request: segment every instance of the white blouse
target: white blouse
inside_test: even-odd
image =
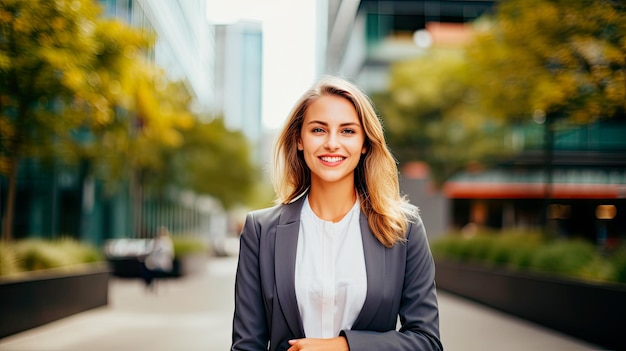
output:
[[[313,213],[307,198],[302,207],[301,218],[296,257],[296,270],[295,285],[296,295],[306,337],[321,338],[329,338],[338,336],[340,331],[350,329],[359,314],[364,303],[367,291],[367,279],[359,219],[360,215],[360,208],[358,199],[349,212],[337,223],[322,220]]]

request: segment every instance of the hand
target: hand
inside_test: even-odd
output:
[[[289,340],[289,344],[292,346],[286,351],[349,351],[347,340],[342,336],[328,339],[306,338]]]

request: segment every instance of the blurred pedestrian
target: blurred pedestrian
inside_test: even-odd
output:
[[[158,230],[151,249],[144,261],[144,270],[143,275],[144,281],[148,290],[154,290],[154,279],[160,275],[163,275],[171,272],[173,267],[174,253],[174,246],[167,227],[161,226]]]
[[[385,142],[382,126],[368,97],[351,83],[343,79],[329,76],[321,79],[299,99],[276,142],[274,182],[278,206],[248,213],[240,238],[240,249],[235,288],[235,304],[231,350],[408,350],[441,350],[438,306],[434,280],[435,270],[424,227],[416,208],[400,195],[397,165]],[[402,326],[397,329],[398,318]]]

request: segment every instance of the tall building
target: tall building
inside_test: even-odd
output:
[[[240,131],[245,135],[253,149],[253,153],[258,153],[258,144],[262,137],[262,100],[263,40],[261,23],[256,21],[241,20],[234,23],[215,25],[215,93],[216,109],[217,113],[223,115],[226,127],[231,130]],[[258,160],[258,154],[253,159]]]
[[[202,0],[100,0],[106,15],[120,19],[131,25],[155,34],[157,38],[153,51],[151,55],[158,66],[164,69],[169,78],[173,81],[182,81],[193,98],[192,107],[194,113],[211,113],[214,109],[214,97],[213,93],[215,89],[213,69],[215,53],[215,43],[213,29],[209,24],[206,15],[206,2]]]
[[[392,62],[417,56],[424,52],[424,48],[416,45],[414,36],[418,33],[423,34],[439,29],[438,24],[461,24],[469,22],[492,10],[497,0],[340,0],[327,0],[327,17],[321,23],[320,40],[327,42],[325,53],[325,73],[337,74],[354,79],[358,84],[369,92],[380,91],[387,88],[389,66]]]

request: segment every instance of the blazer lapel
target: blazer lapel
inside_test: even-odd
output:
[[[274,260],[275,277],[277,292],[279,303],[286,321],[292,334],[297,337],[304,337],[304,330],[296,299],[295,284],[295,266],[298,238],[300,223],[300,214],[303,201],[306,196],[303,197],[290,204],[286,205],[284,211],[280,217],[276,232],[276,236]]]
[[[365,214],[361,213],[360,218],[360,223],[363,246],[366,269],[367,281],[367,292],[366,299],[360,313],[354,323],[352,329],[364,329],[370,324],[378,309],[382,299],[382,293],[381,284],[384,284],[384,276],[385,248],[376,238],[370,230]]]

